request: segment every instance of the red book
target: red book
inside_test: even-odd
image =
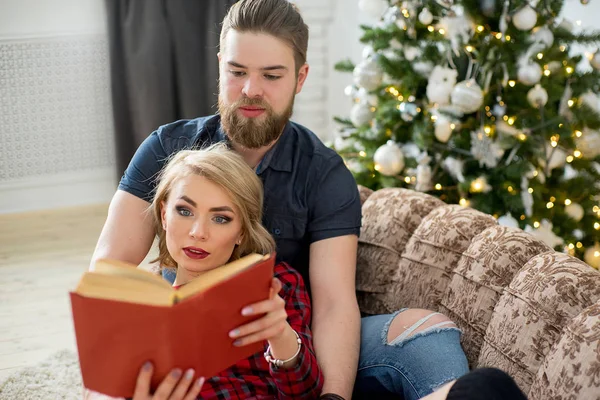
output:
[[[121,262],[103,259],[97,263],[94,271],[84,273],[76,289],[70,293],[74,325],[84,387],[114,397],[132,397],[137,376],[145,361],[151,361],[154,365],[152,384],[153,391],[173,368],[194,368],[197,377],[203,376],[209,378],[239,361],[264,349],[262,342],[236,348],[228,334],[232,329],[258,318],[241,316],[242,307],[269,298],[275,256],[252,254],[206,273],[177,290],[173,289],[163,278]]]

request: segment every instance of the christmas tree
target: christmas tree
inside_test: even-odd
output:
[[[595,47],[600,41],[600,32],[575,32],[573,24],[559,17],[564,0],[525,1],[521,0],[409,0],[403,1],[359,0],[359,9],[379,18],[375,26],[362,26],[363,60],[355,66],[350,60],[337,63],[336,69],[353,73],[354,83],[345,90],[354,100],[349,119],[336,118],[341,128],[334,145],[360,184],[375,190],[384,187],[405,187],[434,195],[449,203],[458,203],[495,216],[501,224],[526,229],[554,248],[582,258],[597,269],[600,265],[600,106],[600,52],[584,55],[572,54],[569,50],[575,43]]]

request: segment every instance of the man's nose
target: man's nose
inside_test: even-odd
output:
[[[253,98],[262,97],[263,93],[262,85],[260,81],[260,77],[252,76],[248,76],[244,85],[243,90],[243,94],[249,98]]]

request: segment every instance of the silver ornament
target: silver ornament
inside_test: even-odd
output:
[[[533,62],[529,62],[529,63],[521,65],[518,69],[517,75],[520,82],[526,85],[531,86],[539,82],[542,76],[542,69],[538,64]]]
[[[413,103],[403,102],[399,105],[398,110],[400,111],[401,117],[404,121],[409,122],[413,121],[415,116],[418,114],[418,109],[417,105]]]
[[[375,89],[381,84],[383,76],[383,72],[376,60],[372,59],[364,60],[355,67],[353,72],[354,82],[356,85],[364,88],[370,91]]]
[[[527,95],[527,99],[529,103],[532,107],[537,108],[544,107],[548,100],[548,93],[540,84],[536,84],[533,88],[529,90]]]
[[[537,15],[535,11],[531,6],[525,5],[513,15],[512,20],[513,23],[516,28],[522,31],[527,31],[535,27],[537,20]]]
[[[355,104],[351,110],[350,115],[350,119],[354,126],[357,127],[363,126],[369,124],[373,118],[374,112],[369,104],[365,102],[361,102]]]
[[[375,163],[375,169],[382,174],[388,176],[394,176],[401,172],[405,165],[404,156],[402,151],[395,142],[389,140],[387,143],[377,149],[374,155],[373,159]]]
[[[478,132],[471,132],[471,153],[475,159],[479,161],[480,167],[486,166],[489,168],[495,168],[498,164],[498,162],[503,155],[504,151],[499,144],[495,142],[489,137],[479,130]]]
[[[483,91],[473,78],[472,80],[463,81],[457,84],[452,91],[451,96],[451,100],[452,104],[458,107],[468,114],[477,111],[482,106],[484,98]]]

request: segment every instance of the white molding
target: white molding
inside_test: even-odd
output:
[[[64,173],[31,177],[8,181],[0,182],[0,214],[16,213],[21,212],[92,204],[105,203],[109,202],[117,187],[116,175],[112,167],[103,169]]]

